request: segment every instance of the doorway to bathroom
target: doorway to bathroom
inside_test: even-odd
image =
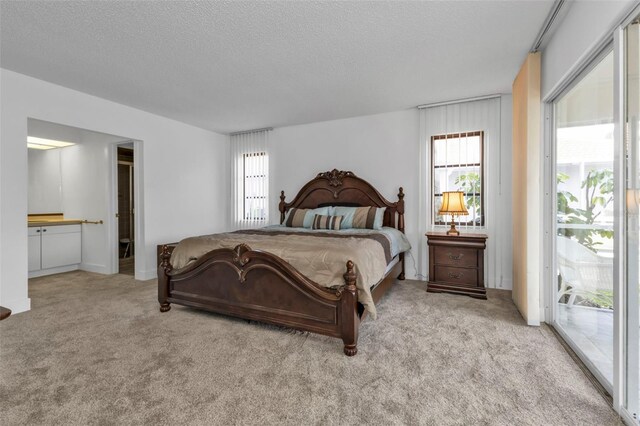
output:
[[[118,241],[119,273],[134,276],[135,274],[135,252],[134,248],[135,242],[134,218],[135,212],[134,189],[134,155],[133,142],[122,144],[117,146],[117,205]]]

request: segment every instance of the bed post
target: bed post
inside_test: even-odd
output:
[[[356,275],[354,269],[354,263],[350,260],[346,263],[347,271],[343,276],[346,284],[342,299],[342,339],[344,343],[344,353],[348,356],[353,356],[357,354],[357,343],[360,318],[358,314],[357,305],[357,298]]]
[[[280,224],[284,224],[286,206],[285,205],[285,194],[283,190],[281,191],[279,207],[280,215]]]
[[[403,233],[405,232],[404,209],[404,197],[405,195],[403,191],[403,187],[399,188],[397,207],[398,217],[398,229]],[[399,257],[401,264],[401,272],[397,278],[400,280],[405,280],[405,253],[400,253]]]
[[[170,310],[170,304],[167,300],[169,296],[169,278],[168,274],[172,269],[170,262],[171,255],[167,245],[163,245],[160,257],[161,261],[160,265],[158,267],[158,300],[160,304],[160,312],[166,312]]]

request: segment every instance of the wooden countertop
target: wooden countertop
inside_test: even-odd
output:
[[[64,225],[68,225],[81,224],[83,220],[71,219],[64,219],[60,220],[42,220],[28,221],[28,227],[54,226]]]
[[[54,226],[65,225],[70,225],[81,224],[83,220],[77,219],[65,219],[63,213],[47,213],[43,214],[32,214],[28,215],[28,227]]]

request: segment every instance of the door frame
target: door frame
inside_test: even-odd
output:
[[[135,259],[135,279],[140,280],[144,279],[145,264],[144,221],[141,219],[144,217],[143,192],[144,189],[142,168],[143,142],[139,140],[127,140],[112,143],[109,150],[110,164],[110,173],[111,177],[109,185],[110,192],[109,213],[107,221],[107,225],[109,229],[109,244],[111,256],[110,269],[114,274],[119,272],[119,241],[117,213],[118,213],[118,175],[117,171],[118,161],[118,157],[117,150],[119,146],[133,144],[134,159],[133,164],[133,181],[134,217],[133,223],[134,227],[134,242],[133,246]]]
[[[616,57],[615,62],[615,86],[614,99],[617,116],[617,123],[616,135],[621,141],[621,156],[620,163],[623,169],[621,194],[625,201],[621,206],[621,212],[623,219],[622,230],[625,236],[620,248],[622,257],[616,267],[620,269],[621,290],[616,298],[621,308],[621,313],[619,317],[619,329],[614,338],[618,339],[617,344],[620,349],[614,364],[614,374],[620,377],[618,398],[614,398],[614,407],[622,416],[628,424],[638,424],[637,414],[629,409],[639,409],[638,392],[640,373],[638,339],[638,285],[637,281],[639,264],[627,262],[630,253],[637,257],[637,245],[634,252],[628,249],[630,227],[628,222],[627,197],[630,179],[625,178],[631,173],[637,173],[637,166],[639,159],[640,149],[637,145],[632,149],[625,150],[627,143],[631,144],[632,140],[625,140],[627,121],[627,54],[627,41],[625,37],[625,29],[640,16],[640,5],[633,8],[627,16],[614,31]],[[635,328],[635,341],[631,346],[629,342],[630,326]],[[632,397],[635,399],[632,404],[625,403]],[[629,278],[634,278],[635,285]],[[634,185],[630,189],[635,192]],[[631,396],[628,392],[633,389]]]

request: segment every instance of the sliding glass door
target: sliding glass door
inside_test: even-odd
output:
[[[546,246],[552,249],[546,261],[551,323],[613,397],[614,408],[620,413],[628,424],[637,424],[640,417],[640,24],[640,6],[613,33],[613,48],[604,49],[551,103],[553,119],[547,151],[552,160],[547,164],[551,172],[546,187],[550,192],[546,232],[551,235]]]
[[[602,55],[554,102],[555,186],[556,201],[555,205],[554,278],[554,325],[599,380],[611,393],[613,380],[614,328],[613,294],[614,288],[614,240],[618,237],[614,233],[614,125],[613,102],[614,80],[613,51],[609,50]]]

